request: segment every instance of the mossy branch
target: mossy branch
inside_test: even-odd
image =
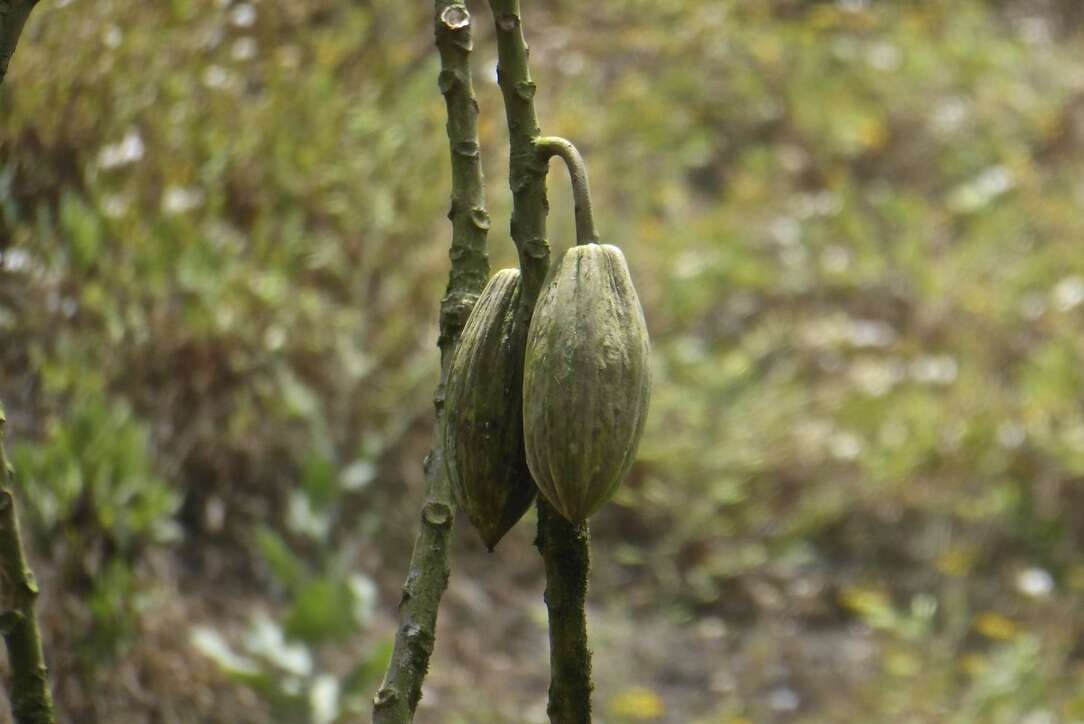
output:
[[[4,410],[0,406],[0,631],[5,639],[11,671],[12,713],[17,724],[54,724],[55,720],[47,670],[44,661],[40,632],[34,608],[38,590],[34,576],[28,565],[22,545],[12,486],[13,473],[4,451],[4,430],[6,422]]]
[[[596,239],[583,161],[567,141],[541,138],[534,106],[536,86],[531,78],[519,0],[489,0],[495,22],[498,47],[498,79],[505,105],[510,144],[509,180],[513,196],[511,234],[518,251],[523,279],[522,312],[529,320],[548,269],[550,248],[546,237],[547,198],[546,193],[547,162],[551,155],[560,155],[568,165],[577,195],[577,236]],[[585,607],[589,561],[589,538],[586,524],[577,527],[564,520],[540,495],[538,501],[538,536],[535,542],[544,560],[547,575],[546,600],[549,614],[551,677],[548,710],[552,724],[585,724],[590,721],[591,663],[587,641]]]
[[[32,10],[37,4],[39,0],[0,0],[0,84],[2,84],[6,76],[9,64],[24,26]]]
[[[413,719],[434,645],[438,607],[449,579],[448,544],[454,516],[454,502],[445,467],[443,445],[444,391],[449,363],[464,324],[489,274],[486,237],[490,222],[485,206],[477,127],[477,105],[474,94],[469,60],[472,47],[470,15],[463,3],[438,0],[435,4],[435,39],[442,63],[438,83],[447,105],[447,130],[451,153],[452,185],[450,217],[452,228],[450,279],[441,303],[439,345],[441,352],[441,375],[434,397],[435,415],[434,442],[425,462],[425,496],[412,556],[399,607],[399,624],[389,665],[373,703],[373,724],[406,724]]]

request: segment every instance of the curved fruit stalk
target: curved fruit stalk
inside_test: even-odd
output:
[[[523,353],[527,329],[526,323],[517,319],[521,290],[520,272],[515,269],[506,269],[495,274],[482,292],[466,324],[451,363],[446,391],[445,457],[450,480],[458,503],[491,550],[524,513],[535,497],[536,489],[527,467],[524,448],[522,408]]]
[[[560,513],[573,523],[582,523],[610,498],[633,462],[644,425],[650,390],[650,349],[645,320],[622,252],[612,245],[586,244],[569,249],[540,296],[529,330],[525,363],[523,400],[525,443],[529,468],[541,492]]]

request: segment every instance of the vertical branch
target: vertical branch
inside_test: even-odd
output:
[[[544,143],[541,149],[536,146],[541,137],[534,106],[535,84],[531,79],[519,0],[489,0],[495,22],[498,47],[498,79],[505,105],[510,143],[509,179],[513,197],[511,234],[518,251],[523,279],[522,314],[530,318],[549,265],[549,246],[546,236],[547,199],[545,186],[548,159],[554,152],[563,156],[572,174],[577,166],[560,143]],[[587,724],[590,720],[591,665],[586,632],[585,603],[589,562],[589,539],[587,525],[572,526],[539,495],[537,546],[545,562],[547,581],[545,598],[549,616],[551,676],[548,711],[552,724]],[[597,237],[587,214],[577,226],[586,236]],[[591,210],[588,203],[581,212]]]
[[[548,210],[545,179],[547,167],[537,154],[534,143],[540,134],[534,106],[535,84],[531,79],[528,63],[529,52],[523,35],[519,0],[489,0],[495,22],[498,47],[498,79],[505,105],[510,144],[509,183],[514,197],[510,231],[518,253],[523,281],[523,293],[521,299],[521,313],[530,318],[549,265],[549,246],[546,236],[546,217]]]
[[[4,80],[9,64],[26,21],[38,0],[0,0],[0,85]]]
[[[588,724],[591,720],[591,653],[588,647],[585,608],[589,569],[589,533],[587,524],[575,525],[566,520],[540,495],[538,499],[538,529],[536,545],[544,559],[547,583],[545,597],[549,618],[550,659],[551,679],[547,711],[552,724]]]
[[[0,407],[0,626],[6,645],[12,673],[12,712],[17,724],[54,724],[53,706],[42,648],[40,632],[34,608],[38,590],[34,576],[27,563],[22,545],[11,482],[12,472],[3,447],[5,421],[4,410]]]
[[[451,355],[470,312],[489,274],[485,237],[490,223],[485,207],[477,128],[478,109],[472,85],[469,56],[472,46],[470,14],[461,2],[435,1],[435,38],[442,64],[438,84],[447,104],[447,130],[451,154],[452,182],[450,217],[452,228],[449,281],[441,303],[439,345],[441,352],[441,376],[434,396],[435,422],[433,446],[425,461],[425,496],[412,556],[399,607],[399,624],[389,665],[373,703],[373,724],[407,724],[413,719],[435,641],[437,611],[449,577],[448,544],[455,508],[444,462],[443,437],[445,383]]]

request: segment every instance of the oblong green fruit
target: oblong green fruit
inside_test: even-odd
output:
[[[525,443],[529,468],[541,492],[558,511],[574,524],[583,522],[611,497],[634,460],[645,422],[650,390],[650,347],[645,321],[623,254],[616,246],[589,244],[570,248],[542,291],[531,322],[526,349],[523,398]]]
[[[522,418],[523,356],[528,324],[517,319],[521,288],[520,273],[515,269],[504,269],[492,277],[478,299],[466,323],[451,362],[445,392],[445,458],[450,481],[458,504],[491,550],[524,513],[534,499],[536,488],[530,476],[525,457]]]

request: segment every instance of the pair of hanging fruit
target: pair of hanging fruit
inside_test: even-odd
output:
[[[633,462],[646,417],[650,386],[649,343],[643,313],[623,255],[616,246],[588,243],[569,249],[543,288],[528,329],[517,312],[521,288],[520,275],[514,268],[498,272],[484,289],[465,326],[451,363],[446,392],[445,458],[456,500],[491,550],[527,509],[538,489],[569,522],[581,524],[610,498]]]

